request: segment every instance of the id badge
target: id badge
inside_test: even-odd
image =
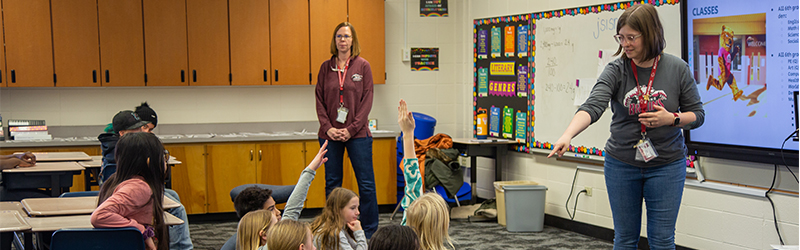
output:
[[[655,159],[658,155],[652,143],[649,139],[650,138],[644,138],[644,139],[639,141],[639,142],[636,146],[636,153],[635,160],[641,161],[648,162],[653,159]]]
[[[336,119],[337,122],[341,123],[345,123],[349,110],[345,107],[342,106],[337,109],[337,111],[338,115]]]

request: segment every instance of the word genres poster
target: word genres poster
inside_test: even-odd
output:
[[[530,124],[531,111],[528,104],[531,89],[532,71],[531,45],[530,14],[474,20],[474,66],[473,97],[474,103],[473,117],[477,116],[479,111],[488,113],[489,136],[514,140],[524,143],[527,139],[527,131],[531,130]]]

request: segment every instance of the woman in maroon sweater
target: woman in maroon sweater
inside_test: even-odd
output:
[[[315,92],[316,96],[316,108],[320,126],[318,134],[321,146],[325,139],[329,141],[327,155],[328,161],[325,168],[326,184],[326,195],[330,193],[333,189],[342,185],[343,169],[343,155],[346,148],[353,166],[359,189],[361,218],[367,238],[378,229],[378,212],[372,158],[372,136],[367,126],[368,118],[373,103],[373,82],[372,73],[369,62],[360,56],[360,48],[356,31],[350,23],[344,22],[335,27],[332,37],[330,50],[332,55],[330,59],[322,63],[318,75],[318,81]]]

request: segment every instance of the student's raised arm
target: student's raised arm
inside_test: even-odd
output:
[[[328,141],[326,140],[323,144],[315,157],[303,171],[298,181],[287,202],[282,219],[298,220],[306,199],[308,190],[314,178],[318,168],[327,161],[326,157]]]
[[[415,120],[414,119],[412,113],[407,110],[407,103],[403,100],[401,100],[398,109],[398,123],[403,133],[403,142],[404,158],[402,162],[402,166],[405,180],[406,181],[405,194],[401,201],[401,206],[405,209],[423,193],[423,177],[419,167],[419,163],[416,157],[414,137]],[[401,225],[405,225],[406,219],[406,210],[404,213],[403,220],[401,221]]]
[[[412,113],[407,110],[407,105],[405,101],[401,99],[398,109],[398,123],[403,133],[403,141],[404,159],[409,159],[416,158],[416,155],[414,145],[414,137],[415,121],[413,117]]]

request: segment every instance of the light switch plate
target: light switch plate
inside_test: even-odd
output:
[[[403,62],[407,62],[410,61],[410,50],[406,48],[402,49],[401,50],[401,57]]]

